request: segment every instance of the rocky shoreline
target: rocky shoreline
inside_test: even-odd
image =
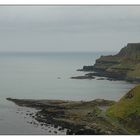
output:
[[[125,129],[116,123],[116,124],[109,118],[105,115],[105,110],[116,102],[112,101],[111,101],[100,99],[95,100],[87,102],[79,101],[73,101],[53,100],[33,100],[17,99],[7,98],[8,101],[11,101],[20,106],[28,107],[37,109],[37,113],[35,115],[33,119],[34,119],[41,123],[54,125],[54,127],[62,127],[59,129],[67,129],[67,135],[104,135],[129,134]]]

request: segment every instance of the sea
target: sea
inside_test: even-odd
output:
[[[42,127],[36,122],[30,117],[27,117],[27,112],[31,112],[35,113],[36,110],[24,107],[20,107],[11,102],[5,99],[9,97],[11,98],[26,99],[56,99],[65,100],[86,101],[90,101],[96,99],[105,99],[118,101],[121,97],[133,87],[135,86],[135,84],[122,81],[98,80],[98,78],[92,79],[72,79],[69,77],[76,76],[80,76],[86,74],[86,72],[77,71],[77,69],[81,69],[84,65],[93,65],[97,59],[102,55],[114,54],[114,52],[1,52],[0,55],[0,134],[3,135],[26,135],[38,135],[42,134],[44,135],[61,134],[61,135],[66,133],[65,129],[62,132],[50,125]]]

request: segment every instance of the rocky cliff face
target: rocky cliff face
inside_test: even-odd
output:
[[[121,50],[117,55],[117,56],[122,57],[130,58],[130,59],[138,61],[136,60],[139,60],[140,62],[140,43],[130,43],[125,47],[121,49]]]
[[[119,53],[115,55],[103,56],[102,56],[98,59],[96,61],[95,65],[93,67],[94,71],[96,71],[98,75],[102,72],[105,76],[110,77],[115,77],[119,76],[118,79],[123,79],[133,81],[140,81],[140,43],[128,43],[126,47],[122,48]]]

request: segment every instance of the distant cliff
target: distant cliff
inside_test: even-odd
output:
[[[140,43],[130,43],[125,47],[121,49],[121,51],[116,55],[121,57],[130,58],[132,60],[140,61]]]
[[[98,59],[96,61],[95,65],[91,66],[90,67],[92,71],[93,69],[96,73],[92,75],[99,76],[104,76],[106,77],[119,79],[133,81],[140,81],[140,43],[128,43],[126,47],[122,48],[118,54],[114,55],[102,56]],[[84,66],[83,69],[83,71],[87,71],[88,67],[89,66]]]

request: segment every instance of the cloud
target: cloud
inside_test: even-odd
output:
[[[132,42],[139,42],[140,30],[140,6],[0,6],[0,36],[1,40],[0,51],[100,51],[101,49],[105,51],[114,51],[119,50],[125,43]],[[104,46],[104,48],[101,47]]]

